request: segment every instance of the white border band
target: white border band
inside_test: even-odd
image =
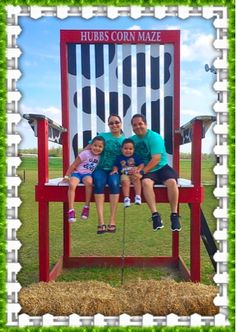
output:
[[[149,326],[229,326],[228,311],[228,274],[227,270],[228,250],[227,240],[228,218],[228,171],[227,167],[228,159],[227,132],[228,134],[228,110],[227,105],[228,101],[227,82],[228,75],[227,64],[228,45],[227,40],[228,15],[226,7],[193,7],[181,6],[143,7],[135,6],[123,7],[101,6],[76,7],[60,6],[56,7],[22,6],[7,6],[7,32],[8,36],[7,51],[7,63],[8,67],[7,80],[8,91],[7,98],[7,166],[7,184],[8,188],[7,203],[7,288],[8,295],[7,306],[7,326],[29,326],[140,326],[144,327]],[[217,264],[217,272],[214,277],[214,281],[219,287],[219,292],[214,300],[214,304],[219,307],[219,314],[211,317],[196,314],[182,317],[172,314],[162,317],[158,317],[147,314],[143,316],[131,316],[124,314],[117,317],[106,317],[100,314],[89,317],[84,317],[74,314],[67,317],[58,317],[47,314],[40,317],[34,317],[24,314],[19,314],[21,308],[18,302],[18,293],[21,287],[17,280],[17,273],[22,269],[18,261],[18,254],[21,244],[17,239],[17,231],[22,223],[18,218],[18,209],[22,203],[18,195],[18,187],[21,181],[17,174],[17,168],[21,162],[18,156],[18,145],[22,138],[16,134],[15,127],[22,117],[18,112],[19,101],[21,97],[20,92],[16,90],[16,81],[20,78],[21,74],[18,68],[18,60],[22,52],[17,46],[16,40],[21,31],[18,22],[18,17],[27,16],[37,19],[45,15],[50,16],[56,16],[61,19],[74,16],[80,16],[86,19],[90,19],[94,16],[106,16],[111,19],[124,15],[137,19],[143,16],[155,17],[161,19],[170,16],[177,16],[184,19],[194,16],[200,16],[206,19],[215,18],[213,24],[216,29],[217,35],[214,46],[219,52],[220,56],[214,61],[214,65],[217,70],[217,79],[213,86],[219,97],[213,108],[216,114],[217,122],[213,129],[216,136],[216,145],[213,150],[219,160],[213,170],[216,175],[216,187],[213,193],[219,201],[219,206],[214,210],[214,215],[217,220],[217,229],[214,234],[214,238],[219,242],[219,249],[214,257]]]

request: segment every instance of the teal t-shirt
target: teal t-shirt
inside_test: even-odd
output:
[[[98,168],[106,170],[112,170],[115,161],[117,156],[120,155],[121,151],[121,147],[122,143],[125,138],[124,134],[118,137],[114,136],[113,136],[111,132],[103,132],[98,135],[103,137],[105,141],[105,147],[103,152],[101,155],[99,163],[97,167]]]
[[[157,133],[151,130],[147,129],[147,133],[144,137],[140,137],[136,135],[134,135],[130,138],[134,141],[135,145],[135,153],[144,161],[144,165],[147,165],[150,160],[151,160],[152,156],[156,154],[160,154],[161,157],[160,162],[149,172],[153,172],[160,169],[165,166],[168,162],[167,159],[167,155],[163,138]]]

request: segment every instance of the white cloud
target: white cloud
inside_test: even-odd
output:
[[[48,52],[44,52],[37,50],[37,52],[35,51],[29,50],[28,52],[30,57],[31,56],[32,58],[36,58],[35,57],[41,60],[51,60],[57,62],[55,63],[59,63],[60,61],[60,54],[58,54],[59,49],[55,51],[51,50],[52,51],[48,50]]]
[[[138,25],[134,25],[129,28],[127,29],[130,30],[141,30],[141,27]]]
[[[197,60],[202,62],[202,63],[206,62],[211,64],[213,60],[218,54],[217,50],[213,46],[214,36],[211,34],[207,34],[196,32],[195,33],[191,30],[183,29],[177,25],[167,26],[167,30],[181,30],[181,61],[195,61]]]
[[[181,50],[181,59],[184,61],[197,61],[211,63],[213,60],[218,54],[217,52],[212,45],[213,45],[214,37],[210,34],[204,35],[206,34],[190,34],[188,30],[184,35],[184,37],[182,41]]]
[[[26,60],[23,62],[23,66],[28,67],[37,67],[38,66],[38,62],[36,61],[30,61]]]
[[[61,124],[61,110],[53,106],[47,107],[46,108],[40,107],[32,107],[27,105],[21,104],[20,103],[20,108],[19,110],[22,115],[25,114],[40,114],[50,118],[52,120],[59,124]],[[24,148],[36,148],[37,146],[37,139],[34,135],[33,131],[29,124],[27,120],[22,119],[16,128],[17,133],[21,136],[22,140],[19,147],[23,149]],[[58,147],[58,145],[55,146]],[[49,143],[52,144],[54,143]]]
[[[181,109],[181,115],[195,116],[199,113],[195,110],[191,109]]]
[[[191,98],[191,96],[194,97],[201,97],[202,95],[202,90],[194,88],[192,88],[188,86],[182,86],[181,89],[181,93],[182,93]]]
[[[57,108],[53,106],[50,107],[46,109],[45,110],[51,114],[58,116],[61,110],[60,110]]]
[[[180,27],[177,25],[170,25],[165,29],[168,30],[180,30]]]
[[[20,112],[22,115],[25,114],[41,114],[48,117],[59,124],[61,124],[61,110],[53,106],[47,107],[48,108],[39,107],[35,107],[27,106],[23,104],[21,104],[20,107]]]

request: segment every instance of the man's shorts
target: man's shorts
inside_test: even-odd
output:
[[[71,175],[71,177],[75,177],[78,178],[82,183],[83,179],[84,178],[88,176],[92,177],[92,174],[91,173],[87,173],[83,174],[77,172],[73,172]]]
[[[165,165],[165,166],[158,170],[153,172],[150,172],[146,174],[144,174],[141,180],[148,178],[154,181],[155,184],[162,184],[167,180],[172,178],[176,180],[176,183],[178,178],[176,171],[173,168],[168,165]]]

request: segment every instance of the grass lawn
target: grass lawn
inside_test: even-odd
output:
[[[17,174],[23,179],[19,192],[22,204],[19,210],[19,215],[22,225],[18,233],[18,238],[22,244],[19,254],[19,259],[22,269],[18,275],[18,280],[23,287],[38,281],[38,235],[37,204],[34,198],[34,187],[37,180],[37,158],[23,158]],[[159,204],[159,210],[162,215],[165,227],[158,232],[153,232],[149,221],[150,213],[145,203],[140,206],[134,206],[126,210],[126,230],[125,255],[147,256],[164,255],[171,255],[171,233],[169,225],[169,206],[165,204]],[[96,233],[97,221],[94,202],[91,207],[91,215],[88,221],[79,221],[72,226],[72,255],[111,255],[120,256],[122,252],[123,216],[124,210],[122,204],[119,204],[117,216],[117,234],[104,234],[99,237]],[[121,278],[121,269],[113,268],[86,268],[81,269],[71,269],[64,272],[57,280],[82,280],[93,279],[108,282],[112,285],[119,285]],[[213,195],[214,185],[213,162],[205,159],[202,163],[202,182],[206,184],[205,189],[205,201],[202,206],[203,211],[208,222],[210,229],[214,232],[217,223],[212,214],[217,205],[217,201]],[[51,262],[52,266],[62,254],[62,203],[50,203],[50,249]],[[180,275],[171,269],[165,268],[125,268],[124,275],[125,281],[139,278],[144,279],[155,278],[153,279],[170,278],[180,281]],[[189,220],[189,207],[185,204],[180,204],[180,211],[182,226],[182,230],[180,234],[180,252],[185,261],[189,266],[189,246],[190,240],[189,231],[190,227]],[[201,274],[202,282],[206,284],[213,283],[212,278],[215,272],[202,242],[202,270]],[[61,158],[50,158],[50,177],[56,177],[61,176]],[[189,160],[182,160],[180,176],[189,179],[191,166]],[[82,203],[76,203],[77,214],[81,211]],[[105,213],[108,216],[108,203]]]

